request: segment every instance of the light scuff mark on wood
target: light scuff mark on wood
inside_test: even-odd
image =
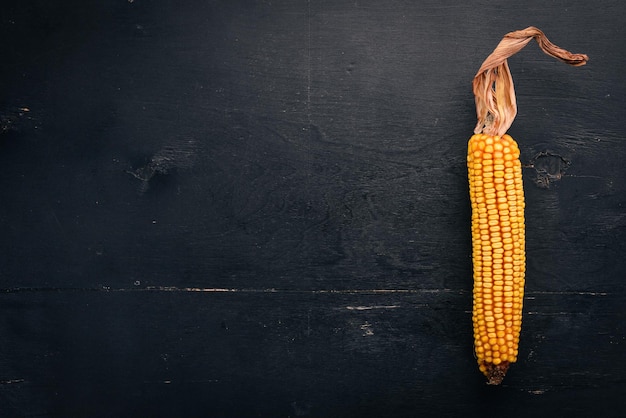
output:
[[[611,296],[613,293],[609,292],[583,291],[536,291],[532,292],[527,292],[525,299],[529,299],[534,300],[537,295],[559,295],[567,296],[565,295],[574,296]]]
[[[529,315],[537,315],[550,316],[569,315],[573,315],[578,313],[580,312],[567,312],[563,311],[559,312],[542,312],[534,311],[530,311],[526,313]]]
[[[323,294],[356,295],[399,294],[407,295],[444,294],[463,295],[469,292],[463,289],[345,289],[341,290],[335,289],[295,289],[261,288],[186,287],[170,286],[153,286],[139,287],[141,281],[135,280],[132,287],[112,287],[107,285],[91,288],[63,287],[29,287],[1,288],[0,293],[45,292],[155,292],[224,293],[266,293],[289,294]],[[614,296],[613,292],[587,291],[535,291],[526,293],[524,299],[533,300],[542,295],[573,296],[590,296],[595,297]],[[373,305],[371,306],[358,306],[346,307],[346,309],[358,310],[379,309],[389,309],[400,308],[400,305]]]
[[[193,166],[196,158],[197,148],[197,144],[195,140],[190,138],[181,138],[176,140],[171,144],[164,147],[147,160],[146,163],[125,172],[142,182],[140,190],[142,194],[149,189],[149,183],[157,176],[165,176],[178,169],[187,169]]]
[[[142,290],[149,291],[178,292],[192,292],[215,293],[233,293],[237,292],[258,293],[270,293],[275,292],[275,289],[248,289],[226,288],[209,288],[187,287],[182,288],[178,287],[168,286],[148,286]],[[127,289],[130,290],[136,290],[134,289]],[[119,289],[123,291],[125,289]]]
[[[363,325],[360,326],[360,328],[363,332],[363,336],[373,336],[374,334],[374,332],[372,326],[369,322],[366,321]]]
[[[348,310],[357,311],[364,311],[380,309],[395,309],[401,307],[398,305],[374,305],[372,306],[346,306],[347,311]]]
[[[24,379],[8,379],[6,380],[2,380],[0,381],[0,385],[9,385],[16,384],[24,383],[28,382]]]
[[[24,125],[24,121],[32,121],[34,117],[28,115],[31,110],[27,107],[21,107],[5,110],[0,111],[0,135],[12,131],[19,131],[20,127]]]

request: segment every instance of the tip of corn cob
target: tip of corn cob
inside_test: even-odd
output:
[[[487,377],[488,381],[487,382],[488,385],[499,385],[503,380],[509,367],[509,361],[505,361],[496,365],[496,364],[484,362],[481,364],[480,368]]]

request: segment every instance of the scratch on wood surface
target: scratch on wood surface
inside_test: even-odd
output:
[[[575,312],[568,312],[564,311],[558,312],[542,312],[534,311],[530,311],[526,313],[529,315],[537,315],[550,316],[567,315],[571,315],[577,313]]]
[[[401,306],[399,305],[374,305],[372,306],[346,306],[346,310],[362,311],[380,309],[393,309],[398,308]]]
[[[185,379],[183,382],[187,384],[192,383],[196,384],[201,383],[218,383],[221,381],[217,379],[193,379],[189,380]],[[142,382],[145,384],[163,384],[167,385],[174,384],[180,382],[175,380],[170,379],[167,379],[163,380],[149,380]]]
[[[210,288],[184,287],[151,286],[140,289],[133,288],[127,289],[111,289],[111,291],[159,291],[182,292],[219,293],[281,293],[304,294],[436,294],[440,293],[445,294],[463,294],[468,292],[464,290],[446,289],[341,289],[305,289],[301,290],[293,289],[261,288]]]
[[[8,385],[13,384],[26,383],[26,380],[24,379],[9,379],[7,380],[2,380],[0,381],[0,385]]]
[[[162,292],[219,293],[270,293],[293,294],[355,294],[359,295],[386,294],[405,294],[409,295],[424,294],[442,294],[463,295],[471,292],[470,290],[445,288],[437,289],[430,288],[420,289],[383,288],[379,289],[290,289],[268,288],[243,288],[201,287],[155,286],[138,287],[135,280],[135,287],[122,287],[116,288],[104,285],[100,287],[89,288],[35,287],[1,288],[0,293],[53,292]],[[538,296],[546,295],[569,296],[587,296],[596,297],[613,296],[612,292],[580,291],[536,291],[526,293],[525,299],[534,300]],[[387,309],[401,307],[397,305],[384,306],[372,306],[371,309]]]
[[[532,295],[568,295],[589,296],[608,296],[612,294],[609,292],[582,291],[536,291],[534,292],[527,292],[527,299],[533,299],[536,297]]]

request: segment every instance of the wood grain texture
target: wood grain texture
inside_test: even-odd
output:
[[[625,309],[626,175],[625,83],[623,75],[626,50],[624,2],[530,1],[517,5],[482,1],[460,4],[448,1],[204,1],[137,0],[98,2],[24,2],[2,8],[0,30],[5,48],[0,73],[0,243],[0,416],[359,416],[472,415],[490,404],[494,415],[624,415],[625,374],[619,364],[626,353]],[[512,367],[502,388],[486,388],[472,356],[470,222],[464,148],[476,122],[470,79],[504,33],[533,24],[558,44],[591,57],[588,66],[574,69],[552,61],[532,45],[509,61],[516,85],[519,113],[509,132],[520,144],[527,204],[527,285],[519,362]]]

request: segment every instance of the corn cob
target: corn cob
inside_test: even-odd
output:
[[[473,276],[474,281],[472,314],[475,352],[479,368],[486,376],[489,384],[501,384],[510,364],[517,360],[521,326],[525,276],[525,256],[524,197],[519,146],[506,132],[512,123],[517,111],[513,82],[506,59],[519,51],[534,37],[544,52],[574,66],[584,65],[588,58],[583,54],[573,54],[552,44],[538,28],[529,28],[507,34],[489,57],[484,62],[475,77],[473,83],[478,121],[474,135],[469,139],[467,159],[471,209]]]
[[[518,353],[518,344],[521,327],[525,264],[524,243],[524,200],[519,147],[510,135],[498,136],[475,134],[470,138],[467,157],[472,213],[472,238],[474,269],[473,312],[474,344],[480,370],[494,383],[503,378],[509,364],[516,361]]]

